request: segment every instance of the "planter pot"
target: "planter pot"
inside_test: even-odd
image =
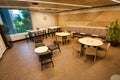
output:
[[[118,43],[116,42],[111,42],[111,46],[116,47],[118,46]]]

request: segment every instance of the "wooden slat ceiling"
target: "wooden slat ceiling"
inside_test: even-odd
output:
[[[75,10],[89,8],[100,7],[105,6],[120,5],[120,3],[115,2],[111,0],[0,0],[0,8],[4,8],[15,9],[23,9],[37,11],[52,12],[61,12]]]

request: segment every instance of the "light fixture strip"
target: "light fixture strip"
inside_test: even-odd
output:
[[[23,1],[32,2],[43,3],[50,4],[63,5],[70,6],[83,7],[92,7],[92,6],[80,5],[74,4],[62,3],[53,2],[41,1],[28,0],[14,0],[17,1]]]

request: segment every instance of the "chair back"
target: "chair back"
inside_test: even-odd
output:
[[[37,31],[36,33],[35,31],[36,36],[40,35],[41,33],[41,31]]]
[[[78,43],[79,38],[75,37],[73,40],[73,43]]]
[[[85,50],[85,54],[91,55],[95,55],[96,57],[97,52],[97,48],[91,47],[86,46]]]
[[[108,50],[111,44],[109,42],[106,47],[106,52],[108,52]]]
[[[56,47],[60,48],[58,41],[54,40],[56,41],[53,41],[53,43]]]
[[[52,52],[48,51],[50,52],[46,52],[39,56],[40,60],[41,61],[48,60],[46,59],[51,59],[52,57]]]
[[[68,42],[69,41],[72,39],[71,35],[68,35],[67,38]]]
[[[73,50],[80,51],[81,51],[81,44],[77,43],[73,43],[72,46]]]
[[[34,42],[37,43],[42,43],[44,41],[40,38],[34,38]]]
[[[60,36],[55,35],[57,36],[57,41],[62,42],[62,37]]]

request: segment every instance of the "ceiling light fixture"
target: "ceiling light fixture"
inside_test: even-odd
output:
[[[39,1],[35,0],[37,1],[31,0],[15,0],[18,1],[23,1],[32,2],[43,3],[50,4],[63,5],[70,6],[83,7],[91,7],[93,6],[81,5],[73,4],[63,3],[51,2],[43,1]]]
[[[120,0],[111,0],[118,3],[120,3]]]

